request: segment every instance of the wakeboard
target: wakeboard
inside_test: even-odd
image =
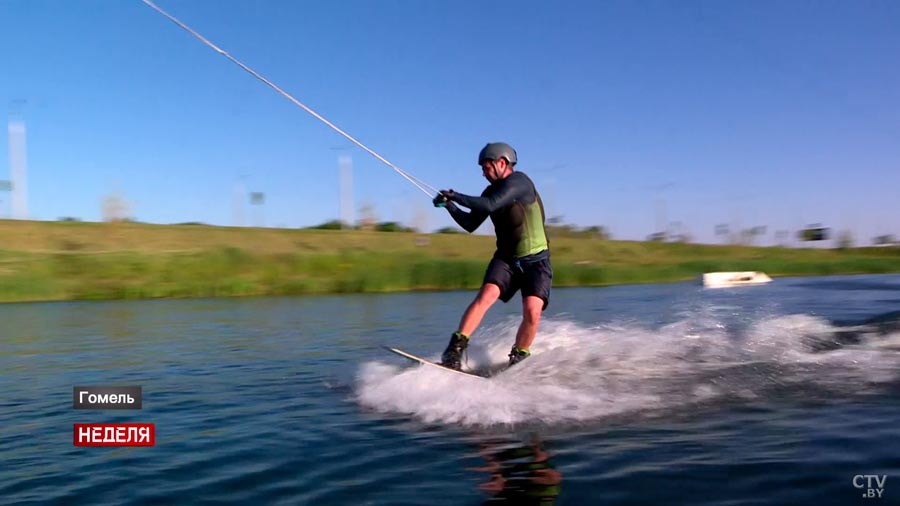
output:
[[[410,360],[446,371],[466,376],[486,379],[490,376],[474,371],[456,370],[434,362],[396,348],[385,346],[386,349]]]

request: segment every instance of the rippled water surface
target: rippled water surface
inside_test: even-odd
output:
[[[469,378],[411,364],[383,350],[386,344],[437,359],[473,292],[331,297],[18,304],[0,305],[0,503],[5,504],[614,504],[900,504],[900,312],[900,275],[778,279],[766,286],[712,291],[686,284],[555,290],[530,359],[489,379]],[[470,344],[468,366],[485,370],[503,362],[515,335],[519,302],[496,306]],[[74,448],[73,423],[144,422],[156,424],[156,446],[147,448]],[[142,411],[75,411],[71,405],[74,385],[142,385]],[[864,499],[867,489],[854,487],[855,475],[888,475],[880,498]]]

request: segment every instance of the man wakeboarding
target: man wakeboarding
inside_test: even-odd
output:
[[[478,160],[483,176],[491,183],[478,198],[449,190],[441,190],[432,202],[437,207],[446,207],[452,218],[467,232],[472,233],[490,216],[496,235],[496,250],[486,270],[482,287],[461,318],[458,330],[452,334],[448,345],[442,355],[442,365],[459,370],[463,351],[467,348],[470,336],[478,327],[487,311],[499,299],[506,303],[521,289],[523,314],[514,345],[509,355],[509,365],[513,365],[528,357],[537,331],[542,312],[548,305],[552,279],[549,245],[544,225],[545,219],[542,201],[531,179],[523,173],[514,170],[517,160],[517,153],[509,144],[498,142],[487,144],[479,153]],[[470,210],[466,213],[457,204]]]

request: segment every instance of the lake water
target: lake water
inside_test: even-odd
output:
[[[0,504],[426,504],[712,504],[899,504],[900,493],[900,315],[885,315],[879,325],[852,326],[900,308],[900,275],[778,279],[766,286],[716,290],[681,284],[555,290],[530,359],[490,379],[469,378],[410,363],[383,350],[386,344],[437,359],[473,292],[321,297],[11,304],[0,306]],[[482,369],[504,361],[514,338],[519,301],[494,307],[470,345],[469,366]],[[87,448],[73,446],[73,423],[144,422],[156,425],[155,447]],[[144,406],[141,411],[73,410],[71,389],[76,385],[142,385]],[[886,476],[879,498],[869,498],[864,475]]]

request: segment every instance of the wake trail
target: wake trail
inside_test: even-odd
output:
[[[365,363],[357,373],[356,398],[362,405],[379,411],[410,414],[427,422],[484,426],[503,424],[580,422],[618,415],[643,413],[660,414],[684,410],[702,402],[765,401],[768,397],[790,393],[801,396],[812,392],[847,395],[898,381],[900,358],[900,331],[883,332],[867,327],[838,327],[824,319],[807,315],[766,316],[736,330],[734,326],[700,311],[668,325],[651,327],[627,320],[591,326],[560,318],[545,319],[532,351],[532,356],[520,364],[488,380],[460,376],[429,367],[412,366],[389,358]],[[512,319],[477,332],[469,346],[469,366],[475,369],[504,363],[518,324]]]

